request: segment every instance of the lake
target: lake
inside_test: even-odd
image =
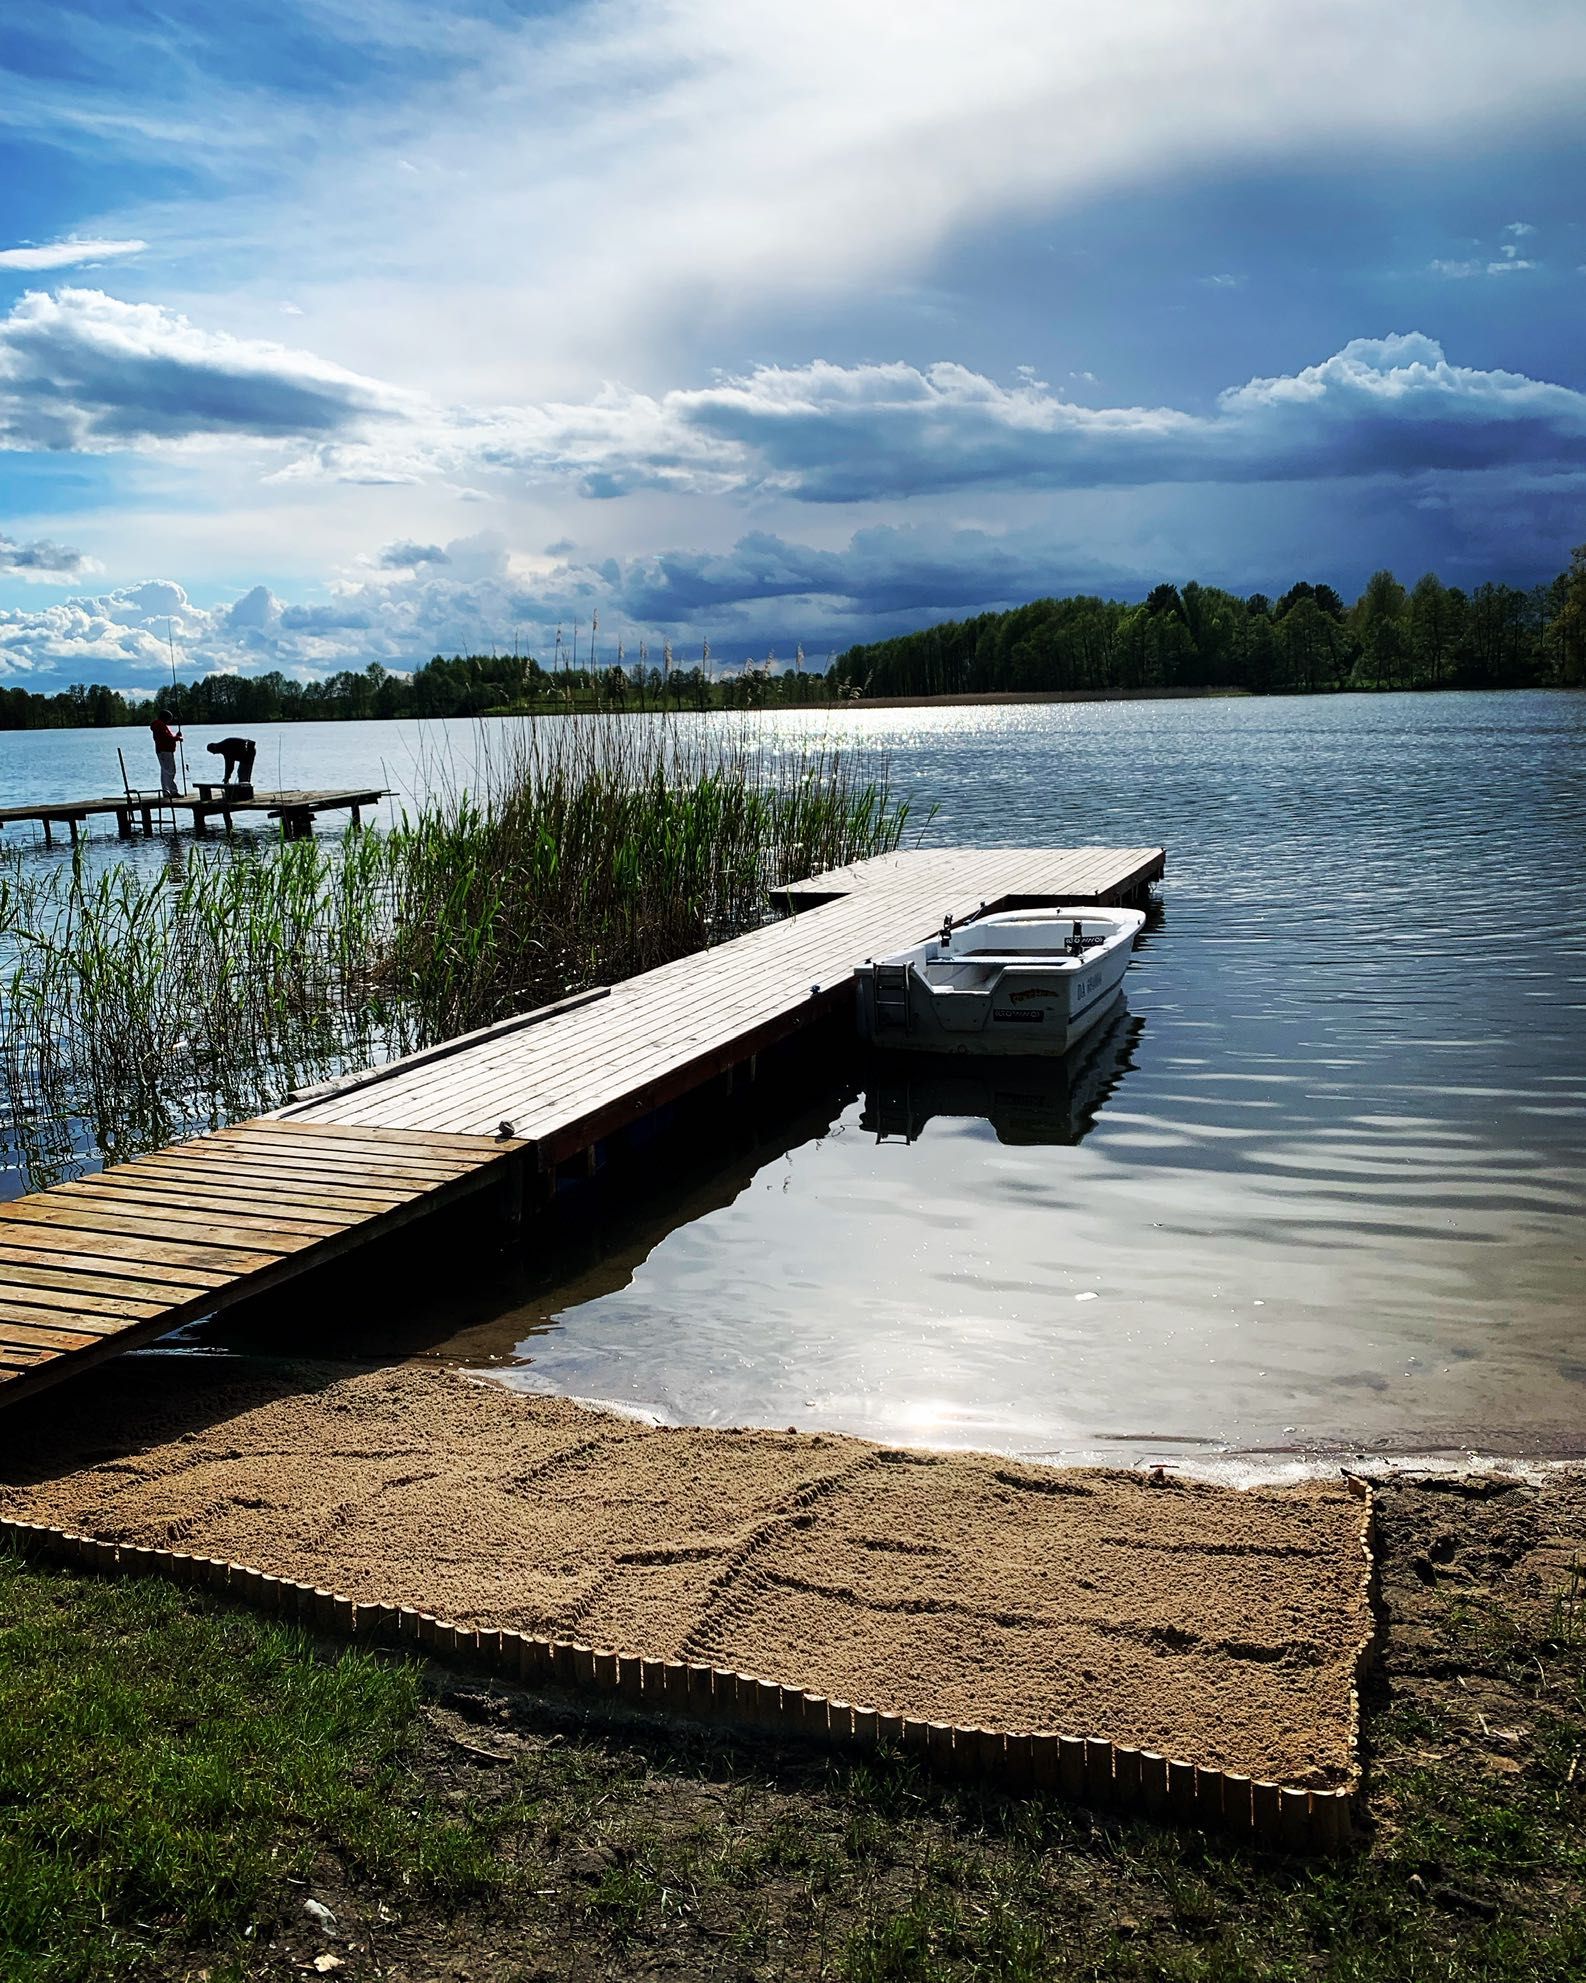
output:
[[[683,1422],[791,1424],[1069,1458],[1243,1456],[1265,1463],[1317,1451],[1558,1455],[1585,1451],[1586,933],[1578,882],[1586,847],[1586,697],[1543,692],[819,712],[748,721],[772,739],[842,737],[884,753],[933,843],[1164,843],[1169,857],[1160,910],[1126,978],[1126,1004],[1082,1067],[985,1091],[914,1069],[835,1067],[713,1174],[657,1177],[654,1194],[560,1257],[460,1274],[452,1292],[420,1294],[414,1331],[523,1385],[603,1399]],[[261,728],[259,784],[390,783],[404,793],[474,775],[480,728],[418,724]],[[118,788],[115,745],[149,754],[143,732],[0,734],[0,802]],[[94,858],[166,859],[167,844],[106,841]]]

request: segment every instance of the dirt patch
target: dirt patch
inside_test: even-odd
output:
[[[1341,1484],[1242,1490],[1129,1473],[1028,1468],[994,1456],[901,1451],[833,1435],[655,1428],[424,1368],[225,1375],[199,1361],[160,1360],[109,1367],[7,1419],[0,1511],[122,1540],[199,1549],[365,1599],[417,1604],[460,1622],[570,1636],[640,1654],[708,1660],[866,1705],[932,1719],[1093,1735],[1290,1783],[1336,1784],[1350,1769],[1350,1691],[1355,1650],[1364,1631],[1360,1505]]]

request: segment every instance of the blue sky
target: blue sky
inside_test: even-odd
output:
[[[619,637],[723,658],[829,649],[934,619],[1076,588],[1136,597],[1165,577],[1273,591],[1304,575],[1353,593],[1376,566],[1463,582],[1548,578],[1586,535],[1586,13],[1577,2],[1125,0],[1107,11],[1062,0],[808,0],[796,13],[739,0],[425,6],[357,0],[134,6],[97,1],[39,10],[0,39],[0,682],[152,684],[164,667],[167,618],[186,666],[318,672],[520,640],[540,649],[597,610],[607,659]]]

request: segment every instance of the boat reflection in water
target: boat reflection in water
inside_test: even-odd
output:
[[[1077,1145],[1095,1124],[1097,1114],[1134,1063],[1134,1048],[1145,1022],[1131,1014],[1121,991],[1106,1016],[1063,1056],[987,1057],[887,1054],[866,1077],[861,1127],[883,1141],[915,1142],[934,1119],[985,1118],[1001,1145]]]

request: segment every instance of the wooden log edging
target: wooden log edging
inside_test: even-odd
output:
[[[883,1748],[911,1757],[937,1775],[991,1785],[1006,1793],[1056,1796],[1103,1810],[1227,1832],[1265,1848],[1301,1853],[1337,1852],[1349,1847],[1359,1807],[1359,1684],[1374,1644],[1374,1626],[1362,1635],[1350,1697],[1352,1770],[1344,1787],[1326,1790],[1282,1785],[1092,1737],[931,1722],[827,1697],[725,1667],[638,1655],[506,1629],[463,1627],[413,1607],[351,1599],[329,1589],[292,1581],[236,1562],[152,1546],[121,1543],[0,1516],[0,1540],[30,1558],[78,1570],[159,1576],[225,1596],[318,1632],[473,1666],[513,1684],[605,1697],[639,1712],[855,1751]],[[1363,1595],[1371,1597],[1373,1497],[1368,1483],[1349,1477],[1351,1490],[1362,1500]]]

